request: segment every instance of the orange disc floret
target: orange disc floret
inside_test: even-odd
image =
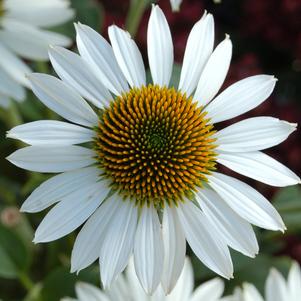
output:
[[[103,111],[96,131],[95,147],[98,157],[98,161],[105,173],[112,181],[115,188],[126,197],[130,197],[140,205],[152,202],[158,207],[163,207],[165,202],[177,204],[178,201],[183,201],[185,195],[189,195],[207,179],[207,175],[214,169],[216,163],[215,158],[214,132],[213,127],[202,108],[198,107],[196,102],[172,88],[161,87],[154,85],[140,88],[134,88],[112,101],[110,107]]]

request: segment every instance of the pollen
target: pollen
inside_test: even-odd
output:
[[[97,161],[107,177],[111,179],[113,187],[126,198],[130,198],[140,205],[153,203],[157,207],[164,207],[166,201],[170,206],[184,200],[184,196],[191,196],[197,187],[201,187],[207,181],[207,177],[215,168],[216,160],[214,130],[204,110],[184,94],[172,88],[161,87],[154,85],[140,88],[134,88],[111,102],[110,106],[102,111],[99,115],[99,124],[95,129],[97,133],[94,143],[94,147],[97,154]]]

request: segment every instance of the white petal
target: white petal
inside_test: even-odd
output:
[[[2,107],[6,109],[9,108],[11,102],[10,98],[5,95],[4,95],[0,93],[0,107]]]
[[[247,152],[265,149],[276,145],[286,140],[289,135],[296,130],[296,124],[291,123],[271,117],[255,117],[246,119],[229,126],[226,128],[217,132],[213,138],[217,138],[218,150],[233,152]]]
[[[131,87],[140,87],[146,84],[146,78],[145,69],[143,61],[142,56],[136,44],[128,32],[125,31],[114,25],[109,27],[108,32],[109,36],[115,56],[119,66]]]
[[[216,161],[237,172],[246,176],[262,182],[266,184],[279,187],[283,187],[300,183],[300,178],[294,173],[289,169],[282,164],[271,157],[263,153],[258,151],[243,153],[220,153]]]
[[[14,54],[10,51],[8,50],[0,44],[0,56],[1,58],[0,63],[0,67],[4,70],[14,79],[21,84],[26,86],[29,87],[30,85],[28,79],[24,76],[32,72],[30,68],[20,59]]]
[[[78,55],[68,50],[61,47],[54,46],[49,49],[49,56],[52,64],[55,71],[62,80],[67,83],[72,87],[82,96],[93,103],[96,106],[101,108],[102,107],[108,105],[112,97],[107,89],[103,84],[101,80],[95,76],[92,70],[88,64]]]
[[[63,35],[57,33],[39,29],[31,25],[20,22],[10,20],[6,20],[1,23],[6,29],[0,32],[0,37],[2,42],[16,53],[21,56],[28,59],[39,60],[48,60],[48,46],[51,44],[55,45],[68,46],[71,44],[71,40]]]
[[[94,183],[83,188],[79,191],[76,191],[68,195],[50,211],[43,220],[36,231],[34,241],[36,243],[53,241],[62,237],[70,233],[84,223],[87,218],[91,215],[102,202],[106,196],[103,189],[107,184],[104,180],[98,183]]]
[[[28,144],[33,145],[65,145],[78,144],[88,142],[92,140],[94,136],[94,132],[92,130],[76,125],[60,121],[46,120],[36,121],[20,125],[15,127],[7,132],[7,137],[20,140]]]
[[[265,296],[267,301],[279,301],[288,300],[286,285],[285,280],[283,277],[276,269],[272,268],[267,279],[265,287]]]
[[[293,263],[290,269],[288,277],[288,287],[290,295],[291,301],[298,301],[300,297],[301,287],[301,270],[299,265],[298,262],[293,262]]]
[[[176,12],[180,10],[180,6],[182,2],[182,0],[170,0],[172,8],[173,11]]]
[[[186,301],[190,300],[190,296],[193,290],[194,282],[193,268],[191,263],[189,259],[187,258],[186,258],[183,270],[177,283],[171,294],[166,297],[167,301]]]
[[[79,52],[83,59],[87,61],[97,77],[101,80],[106,87],[116,95],[120,95],[124,92],[128,91],[128,86],[126,80],[121,71],[118,65],[116,60],[112,49],[109,43],[99,34],[91,28],[87,26],[80,24],[75,25],[77,34],[76,39]]]
[[[153,83],[162,86],[168,86],[171,77],[173,65],[173,44],[169,26],[164,14],[158,5],[153,5],[148,25],[147,36],[148,58],[153,81]]]
[[[219,278],[215,278],[202,284],[194,291],[189,301],[198,301],[202,300],[211,301],[215,301],[220,300],[221,296],[223,295],[224,287],[225,286],[223,281]]]
[[[72,122],[91,127],[97,125],[98,117],[84,99],[78,94],[69,86],[60,80],[52,76],[44,74],[34,73],[29,76],[30,82],[31,80],[32,89],[36,96],[48,107],[60,115],[64,118]]]
[[[110,300],[101,290],[96,288],[96,287],[89,284],[80,282],[76,286],[76,292],[77,296],[79,299],[79,301],[110,301]]]
[[[213,49],[214,39],[214,20],[211,14],[206,15],[206,11],[203,16],[193,27],[189,35],[186,47],[180,79],[179,88],[182,92],[186,92],[187,96],[191,95],[195,89],[197,85],[204,67],[208,60],[211,54]]]
[[[276,80],[273,76],[263,75],[256,75],[243,79],[232,85],[225,90],[218,96],[206,107],[207,115],[211,119],[213,123],[224,121],[235,117],[240,115],[258,106],[270,96],[273,91],[275,86]]]
[[[134,259],[136,272],[140,282],[143,287],[148,294],[152,294],[156,289],[160,283],[164,260],[164,250],[160,222],[156,210],[151,203],[150,207],[145,206],[141,209],[141,213],[137,229],[134,250]]]
[[[148,296],[143,289],[137,277],[137,275],[135,270],[134,261],[132,257],[129,261],[128,265],[125,272],[127,280],[128,288],[132,297],[133,301],[150,301]]]
[[[116,199],[111,197],[102,204],[88,220],[82,228],[77,237],[72,251],[71,264],[71,272],[79,271],[85,268],[91,264],[99,257],[102,244],[105,237],[112,217],[115,213],[118,208],[118,205],[121,200],[116,201]],[[105,188],[107,192],[107,188]]]
[[[71,19],[74,15],[74,10],[70,8],[69,9],[70,3],[69,1],[46,1],[26,0],[26,3],[22,0],[12,0],[8,1],[4,1],[3,6],[5,10],[4,18],[19,20],[30,24],[35,26],[46,27],[50,27],[58,25],[63,23]]]
[[[183,269],[186,251],[186,242],[184,234],[177,216],[176,209],[167,205],[166,205],[164,209],[162,228],[163,239],[164,245],[164,265],[161,283],[163,287],[166,294],[170,293],[174,287]]]
[[[119,202],[118,208],[112,218],[102,245],[100,253],[100,266],[101,280],[105,289],[109,287],[119,274],[123,271],[127,264],[133,249],[138,217],[138,210],[134,202],[129,200],[123,201],[117,193],[113,197],[115,202]]]
[[[0,93],[7,96],[11,97],[18,101],[21,101],[25,99],[25,92],[24,88],[9,75],[6,71],[1,68],[0,69]]]
[[[29,146],[18,150],[6,158],[10,161],[10,162],[19,167],[25,169],[38,172],[46,172],[55,173],[67,171],[92,165],[95,161],[93,158],[94,152],[86,148],[78,146]]]
[[[194,100],[198,101],[199,105],[203,106],[209,103],[214,97],[218,92],[222,85],[226,77],[229,67],[232,55],[232,43],[228,36],[226,36],[225,40],[218,45],[212,54],[207,62],[199,80],[196,91],[194,95]]]
[[[232,277],[233,269],[231,258],[227,245],[222,241],[220,239],[210,221],[206,217],[201,210],[194,205],[191,201],[187,200],[184,204],[180,203],[177,209],[177,212],[185,234],[187,242],[188,242],[191,248],[198,258],[209,268],[215,272],[228,279]]]
[[[30,196],[26,199],[21,208],[21,212],[37,212],[41,211],[50,206],[58,202],[71,193],[75,191],[80,190],[88,184],[95,183],[99,180],[99,176],[101,172],[99,169],[93,166],[94,167],[83,168],[76,170],[68,172],[63,173],[55,176],[44,182],[32,192]]]
[[[222,240],[223,238],[227,244],[234,249],[248,256],[253,257],[257,254],[259,249],[256,237],[251,225],[237,214],[220,198],[218,194],[211,190],[203,188],[197,192],[196,199],[207,218],[211,220],[212,224],[216,227],[217,232],[220,236]]]
[[[279,214],[267,199],[254,189],[248,185],[236,179],[219,173],[214,172],[212,175],[208,176],[209,184],[220,196],[236,213],[249,222],[253,224],[266,229],[283,231],[285,227]]]
[[[262,297],[258,291],[253,284],[244,283],[243,286],[243,295],[244,301],[264,301]]]

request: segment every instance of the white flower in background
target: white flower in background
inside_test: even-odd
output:
[[[224,290],[224,284],[222,280],[218,278],[216,278],[202,284],[193,291],[194,281],[193,269],[189,259],[186,259],[184,267],[177,283],[173,291],[166,297],[161,287],[157,289],[153,296],[146,295],[137,278],[132,261],[131,260],[128,266],[125,275],[121,275],[108,291],[102,291],[92,285],[84,283],[78,283],[76,286],[76,294],[79,301],[146,301],[216,301],[220,300]],[[76,299],[64,298],[60,301],[71,301]]]
[[[32,72],[30,69],[18,56],[31,60],[48,60],[48,48],[49,44],[54,44],[63,46],[67,46],[71,43],[70,39],[60,34],[48,31],[43,28],[45,28],[57,25],[65,22],[73,17],[74,13],[70,7],[70,1],[66,0],[0,0],[0,106],[7,107],[11,98],[21,102],[25,97],[25,90],[22,86],[29,87],[29,82],[25,77],[25,75]]]
[[[170,0],[172,9],[174,12],[177,11],[181,10],[180,9],[180,6],[182,2],[182,0]]]
[[[228,36],[213,51],[214,35],[214,23],[212,15],[206,15],[193,27],[188,40],[178,88],[168,88],[173,66],[173,45],[169,27],[164,15],[159,6],[153,6],[148,27],[148,56],[153,83],[146,86],[146,75],[142,57],[135,43],[127,32],[113,25],[109,29],[110,45],[102,36],[87,26],[76,24],[78,55],[58,46],[50,49],[51,62],[60,79],[44,74],[31,74],[30,79],[33,91],[43,103],[70,122],[43,120],[15,127],[8,133],[8,137],[18,139],[30,145],[13,153],[7,158],[15,165],[31,171],[54,173],[62,173],[45,182],[32,193],[22,206],[22,211],[37,212],[55,204],[37,229],[34,242],[48,242],[61,238],[84,224],[77,237],[72,254],[71,263],[73,272],[82,270],[99,258],[102,283],[106,289],[125,268],[132,253],[138,278],[147,293],[153,293],[161,282],[166,294],[172,290],[183,268],[187,241],[193,251],[206,266],[226,278],[232,278],[233,267],[228,246],[252,258],[258,253],[258,245],[251,223],[266,229],[284,231],[285,227],[280,216],[267,199],[250,186],[232,177],[219,173],[215,163],[220,163],[239,173],[273,186],[287,186],[299,183],[300,179],[286,167],[261,151],[285,140],[295,130],[296,125],[270,117],[249,118],[217,132],[213,124],[241,115],[259,105],[272,93],[276,81],[273,76],[263,75],[252,76],[237,82],[215,97],[223,83],[231,61],[232,45]]]
[[[299,264],[296,262],[294,262],[291,267],[288,276],[287,283],[282,274],[275,269],[271,269],[265,284],[265,300],[261,295],[255,287],[254,285],[247,283],[243,284],[243,289],[237,288],[232,296],[226,297],[221,300],[226,301],[289,301],[300,301],[301,291],[301,272]]]

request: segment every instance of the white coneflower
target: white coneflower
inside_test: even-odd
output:
[[[111,288],[109,291],[103,291],[87,283],[78,283],[76,286],[76,293],[78,301],[138,301],[198,301],[202,300],[207,301],[218,301],[222,295],[224,290],[224,282],[220,279],[216,278],[202,284],[193,291],[194,281],[193,269],[189,259],[186,259],[183,270],[175,287],[171,294],[165,296],[164,292],[160,286],[152,296],[146,295],[144,291],[140,285],[136,275],[132,261],[130,263],[126,270],[125,276],[121,275]],[[67,298],[63,298],[62,301],[70,301],[76,299]]]
[[[226,301],[289,301],[299,301],[301,296],[301,272],[299,264],[296,262],[294,262],[291,267],[289,273],[287,283],[282,275],[273,267],[270,272],[266,281],[265,288],[265,298],[263,298],[254,285],[247,283],[243,284],[243,289],[237,288],[232,296],[226,297],[221,300]]]
[[[58,25],[72,18],[74,14],[73,10],[69,8],[70,4],[70,0],[0,0],[0,106],[8,107],[11,98],[21,102],[25,97],[25,91],[23,86],[29,87],[29,82],[24,76],[32,71],[18,56],[32,60],[48,60],[48,48],[49,44],[54,44],[63,46],[67,46],[71,43],[70,39],[60,34],[48,31],[42,28]]]
[[[263,75],[252,76],[237,82],[215,97],[223,83],[231,61],[232,45],[228,36],[213,51],[214,23],[212,15],[206,15],[193,27],[188,40],[178,88],[168,87],[173,67],[173,44],[168,24],[159,6],[153,6],[148,27],[148,56],[153,83],[147,85],[144,64],[138,48],[127,32],[113,25],[109,29],[110,45],[101,35],[85,25],[76,25],[79,55],[59,47],[50,48],[51,62],[60,79],[46,74],[31,74],[30,79],[33,91],[43,103],[70,122],[43,120],[15,127],[8,133],[8,137],[18,139],[30,145],[11,154],[7,159],[19,167],[38,172],[62,173],[47,181],[35,190],[24,203],[21,211],[36,212],[55,204],[36,231],[34,242],[48,242],[61,238],[85,223],[76,239],[71,259],[72,271],[80,271],[99,258],[102,283],[106,288],[124,270],[131,255],[134,254],[135,269],[142,285],[148,293],[153,293],[161,282],[166,293],[171,292],[182,270],[186,251],[186,240],[199,259],[209,268],[226,278],[232,278],[233,268],[228,246],[252,258],[258,253],[258,244],[251,224],[267,229],[284,231],[285,227],[280,216],[267,199],[250,186],[232,177],[219,173],[215,163],[220,163],[244,175],[274,186],[284,186],[298,184],[301,180],[286,167],[261,151],[285,140],[297,126],[271,117],[249,118],[217,132],[213,124],[241,115],[259,105],[272,93],[276,81],[273,76]]]

